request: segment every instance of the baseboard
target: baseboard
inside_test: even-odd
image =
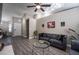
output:
[[[22,36],[25,38],[27,38],[27,36]]]
[[[29,39],[33,39],[35,37],[29,37]]]

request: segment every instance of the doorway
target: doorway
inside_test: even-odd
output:
[[[22,20],[19,18],[15,18],[17,17],[13,18],[13,36],[21,36],[22,34],[22,30],[21,32],[22,28]]]
[[[28,40],[29,37],[29,19],[27,19],[26,22],[26,34]]]

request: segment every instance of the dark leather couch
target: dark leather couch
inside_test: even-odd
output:
[[[72,40],[71,43],[71,49],[75,50],[79,52],[79,40]]]
[[[67,42],[66,38],[68,37],[65,35],[54,34],[44,33],[40,33],[39,36],[39,40],[45,40],[51,43],[50,44],[50,45],[58,48],[64,50],[66,50]]]
[[[79,40],[72,40],[71,43],[70,55],[79,55]]]

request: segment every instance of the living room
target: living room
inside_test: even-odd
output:
[[[49,40],[49,39],[46,38],[46,35],[48,38],[51,37],[52,36],[53,37],[53,33],[55,35],[66,35],[67,36],[66,40],[68,41],[64,43],[66,43],[68,47],[71,47],[74,51],[74,48],[72,46],[75,44],[71,42],[74,41],[72,40],[77,41],[75,40],[79,38],[78,31],[79,33],[78,28],[79,19],[78,21],[79,18],[78,16],[79,8],[79,7],[75,8],[71,8],[64,10],[62,10],[57,12],[53,12],[51,15],[37,20],[37,24],[36,25],[37,27],[36,28],[39,34],[40,33],[44,33],[41,35],[45,37],[45,38],[39,38],[42,39],[49,41]],[[77,46],[76,45],[75,49],[79,48]],[[53,38],[51,38],[50,40],[51,41],[51,39],[55,39],[55,37]],[[74,55],[75,53],[76,52],[73,53]],[[57,37],[59,36],[55,36]],[[71,37],[72,35],[72,39]],[[69,52],[71,53],[73,52]]]
[[[3,3],[2,14],[1,22],[0,27],[0,32],[4,32],[5,34],[7,31],[7,38],[4,39],[6,40],[1,39],[0,42],[5,44],[2,44],[2,48],[0,54],[6,55],[8,53],[9,55],[9,53],[13,55],[13,54],[16,55],[79,55],[79,47],[78,49],[79,44],[78,40],[79,36],[79,32],[78,28],[79,22],[79,4],[77,3],[48,3],[50,4],[42,3],[18,3],[20,4],[16,3]],[[41,5],[43,7],[38,7]],[[10,49],[11,52],[8,52],[9,50]],[[34,7],[32,8],[29,7]],[[2,36],[4,36],[3,34]],[[4,49],[3,47],[4,45]],[[9,45],[9,48],[8,47]]]

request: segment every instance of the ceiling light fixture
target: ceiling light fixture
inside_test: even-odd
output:
[[[39,5],[37,5],[36,8],[39,9],[42,7]]]

